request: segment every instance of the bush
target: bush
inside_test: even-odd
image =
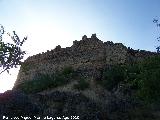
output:
[[[127,115],[128,113],[129,120],[159,120],[157,119],[156,119],[154,115],[151,113],[154,112],[149,109],[151,108],[145,107],[139,107],[132,109],[129,111],[128,111]]]
[[[74,71],[72,67],[71,66],[67,66],[69,67],[65,67],[62,71],[62,73],[65,77],[66,76],[73,74]]]
[[[99,83],[105,88],[108,90],[112,90],[112,89],[117,87],[120,83],[122,83],[124,84],[123,88],[127,87],[131,90],[134,89],[136,93],[135,95],[142,100],[147,103],[151,103],[156,102],[156,103],[160,102],[160,56],[154,56],[156,57],[151,57],[144,60],[138,63],[126,65],[116,65],[109,68],[104,71],[103,78]]]
[[[54,80],[54,87],[60,86],[65,84],[69,82],[69,80],[66,76],[62,75],[55,75]]]
[[[118,85],[118,83],[124,80],[126,76],[125,70],[124,67],[123,67],[119,65],[114,65],[116,66],[112,66],[111,68],[105,70],[104,75],[103,73],[103,78],[100,84],[106,88],[107,90],[111,90]]]
[[[138,64],[125,65],[125,70],[126,74],[125,81],[124,82],[130,86],[130,88],[134,89],[138,89],[138,83],[137,79],[139,75],[141,72],[141,70],[139,64],[137,63]]]
[[[89,83],[84,79],[80,79],[78,82],[78,84],[76,84],[75,83],[74,88],[80,90],[84,90],[88,88],[89,88]]]
[[[47,74],[37,74],[33,80],[27,81],[26,81],[18,86],[18,88],[25,92],[26,93],[34,93],[42,91],[49,88],[54,88],[58,86],[64,85],[64,84],[68,83],[73,74],[73,70],[71,68],[67,68],[65,69],[61,72],[56,72],[56,73],[51,75]]]
[[[160,56],[154,56],[156,57],[151,57],[146,59],[139,64],[141,68],[143,71],[148,70],[160,68]]]
[[[148,103],[155,102],[160,102],[160,57],[152,57],[154,58],[149,58],[145,60],[145,61],[141,63],[141,67],[142,69],[141,74],[140,74],[138,79],[137,79],[139,87],[137,94],[139,98],[140,98],[146,102]]]
[[[157,102],[156,103],[160,102],[160,56],[153,56],[155,57],[151,57],[147,58],[139,63],[135,64],[132,68],[131,66],[131,70],[134,70],[134,73],[133,71],[131,72],[136,74],[131,78],[129,75],[130,79],[126,82],[128,82],[132,83],[132,87],[134,84],[137,88],[137,91],[136,96],[140,99],[144,101],[144,102],[148,104]]]
[[[137,92],[136,96],[142,100],[147,103],[160,102],[160,57],[158,56],[154,56],[156,57],[151,57],[146,59],[139,63],[138,63],[133,66],[132,66],[130,70],[133,70],[127,73],[130,73],[127,75],[128,79],[127,82],[131,84],[133,85],[131,86],[136,86],[137,90]],[[131,72],[133,74],[134,72],[134,75],[131,76]]]
[[[53,79],[48,75],[40,74],[36,76],[33,80],[27,81],[26,81],[18,86],[18,88],[19,88],[26,93],[35,93],[43,90],[49,88],[47,87],[51,87],[51,85],[54,86],[53,82],[55,82],[53,80],[55,79]]]

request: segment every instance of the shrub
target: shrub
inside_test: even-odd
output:
[[[65,76],[71,75],[74,71],[72,67],[71,66],[67,66],[69,67],[65,67],[62,71],[62,74]]]
[[[118,85],[118,83],[124,80],[125,78],[125,74],[126,76],[124,67],[122,67],[119,65],[114,65],[116,66],[112,66],[110,69],[106,69],[103,75],[103,78],[100,84],[106,88],[106,89],[111,90]]]
[[[160,102],[160,57],[158,56],[154,57],[151,57],[146,59],[140,63],[138,64],[140,69],[140,73],[136,76],[135,82],[136,82],[138,86],[137,93],[137,97],[141,99],[145,102],[147,103]]]
[[[26,93],[34,93],[42,91],[49,88],[54,88],[65,84],[69,82],[72,77],[74,77],[74,72],[73,68],[68,66],[69,67],[65,67],[61,72],[59,71],[55,72],[55,74],[50,74],[52,75],[46,74],[37,74],[34,78],[33,80],[27,81],[26,81],[22,84],[17,87],[22,90]],[[23,68],[28,68],[28,66],[23,66]]]
[[[68,80],[64,75],[55,75],[54,80],[54,85],[55,87],[63,85],[69,82],[69,78]]]
[[[138,63],[134,64],[128,65],[125,65],[125,69],[126,75],[125,80],[124,78],[126,85],[127,83],[130,87],[130,88],[134,89],[138,89],[138,84],[137,79],[139,75],[141,72],[141,70]]]
[[[127,115],[129,118],[129,120],[157,120],[159,119],[155,119],[155,118],[152,112],[154,111],[150,110],[150,108],[146,107],[138,107],[133,109],[132,109],[127,112],[128,115]]]
[[[74,85],[74,88],[80,90],[84,90],[88,88],[89,88],[89,83],[84,79],[80,79],[77,84]]]
[[[22,84],[17,87],[19,88],[26,93],[35,93],[43,90],[49,88],[47,87],[51,87],[51,85],[54,86],[54,81],[52,80],[55,80],[48,75],[40,74],[36,76],[33,80],[27,81],[26,81]]]
[[[160,102],[160,56],[154,56],[156,57],[151,57],[144,60],[138,63],[127,65],[116,65],[109,68],[104,71],[103,78],[100,82],[101,85],[108,90],[111,90],[116,87],[122,82],[124,84],[124,88],[128,86],[130,90],[131,88],[135,90],[136,90],[136,96],[142,100],[147,103]]]
[[[153,70],[149,70],[142,72],[144,73],[141,73],[139,77],[139,83],[138,81],[139,85],[138,83],[140,89],[139,89],[137,94],[138,96],[139,97],[145,101],[150,103],[153,102],[160,102],[160,69],[151,69]]]
[[[139,64],[141,68],[143,71],[148,70],[160,68],[160,56],[154,56],[156,57],[151,57],[146,59]]]
[[[29,81],[25,81],[24,83],[19,85],[18,88],[25,92],[26,93],[34,93],[42,91],[49,88],[54,88],[58,86],[64,85],[64,84],[68,83],[73,74],[73,70],[70,68],[66,68],[61,72],[56,72],[56,73],[51,75],[47,74],[37,74],[34,78],[34,79]]]

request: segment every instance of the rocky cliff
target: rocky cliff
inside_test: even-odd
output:
[[[73,41],[73,45],[71,47],[63,48],[59,45],[54,49],[46,52],[40,53],[36,55],[27,58],[22,65],[19,72],[17,79],[15,83],[15,87],[23,82],[28,80],[32,80],[38,73],[46,74],[44,73],[51,74],[64,68],[69,66],[73,67],[75,71],[77,71],[83,75],[85,77],[91,77],[94,79],[98,78],[102,73],[106,65],[125,64],[132,63],[140,60],[150,56],[156,55],[157,54],[152,52],[141,50],[135,50],[128,48],[121,43],[114,43],[109,41],[105,42],[104,42],[100,40],[96,37],[96,34],[92,34],[91,38],[87,38],[85,34],[82,38],[82,40],[78,41],[77,40]]]
[[[31,116],[36,115],[42,118],[47,115],[55,117],[56,116],[67,116],[78,115],[81,120],[153,120],[159,120],[160,118],[159,114],[160,108],[159,104],[155,103],[150,107],[146,106],[145,102],[138,98],[137,93],[143,90],[142,82],[146,78],[150,81],[149,84],[151,87],[152,95],[159,93],[159,89],[152,90],[153,88],[157,88],[157,78],[159,78],[159,62],[160,58],[156,57],[145,59],[160,54],[142,50],[134,50],[125,46],[121,43],[103,42],[96,37],[95,33],[89,39],[85,34],[80,41],[74,41],[72,47],[62,48],[58,46],[53,50],[32,56],[25,60],[21,67],[13,90],[5,93],[0,96],[0,118],[2,115],[17,116],[27,115]],[[144,75],[147,68],[148,74]]]

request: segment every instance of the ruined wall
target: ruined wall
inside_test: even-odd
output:
[[[81,72],[79,73],[84,73],[84,75],[89,76],[93,76],[98,75],[99,71],[104,69],[105,65],[121,64],[142,59],[154,53],[143,51],[136,51],[131,49],[127,49],[123,44],[119,43],[114,43],[109,41],[107,42],[103,42],[96,37],[96,34],[92,34],[91,38],[87,38],[85,34],[82,38],[82,40],[78,41],[74,41],[72,46],[70,47],[65,48],[61,48],[61,46],[58,46],[54,49],[53,50],[38,54],[27,58],[21,67],[16,81],[15,86],[28,80],[32,80],[34,76],[38,73],[54,73],[55,71],[63,69],[64,67],[71,66],[77,71]]]

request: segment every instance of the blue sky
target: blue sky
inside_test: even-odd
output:
[[[49,50],[55,48],[55,46],[60,45],[63,47],[67,47],[71,46],[74,40],[80,40],[85,33],[89,38],[93,33],[96,33],[99,39],[103,41],[107,41],[120,42],[128,47],[132,47],[134,49],[142,49],[151,51],[155,51],[155,47],[158,43],[155,38],[158,37],[159,31],[157,27],[152,22],[153,18],[157,18],[160,17],[160,0],[0,0],[0,22],[5,28],[7,32],[12,32],[14,29],[21,38],[26,35],[28,36],[28,41],[24,44],[24,48],[27,52],[25,59],[29,56],[40,52]],[[0,86],[0,92],[4,91],[7,89],[11,89],[13,85],[17,75],[19,69],[15,69],[11,71],[12,76],[5,73],[0,76],[1,83],[4,82]]]

